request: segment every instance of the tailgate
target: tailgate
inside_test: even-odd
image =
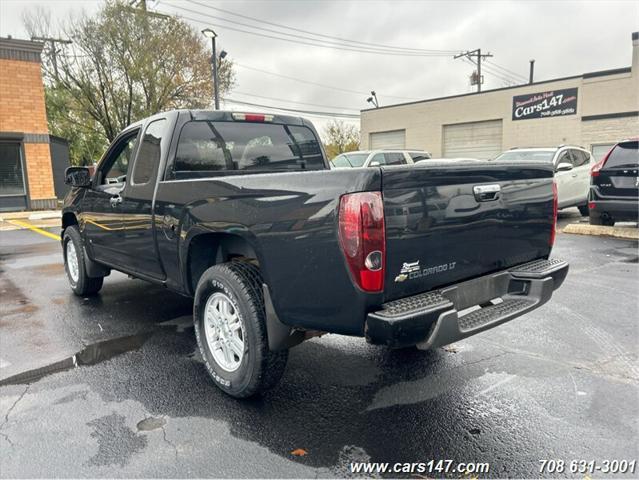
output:
[[[391,300],[451,284],[549,255],[551,248],[549,244],[553,222],[553,170],[550,164],[527,161],[523,163],[498,163],[482,162],[462,163],[446,162],[428,163],[407,167],[382,167],[382,184],[386,230],[386,256],[385,301]]]

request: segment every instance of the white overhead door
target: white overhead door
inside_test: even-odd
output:
[[[493,158],[502,152],[502,120],[494,120],[492,121],[487,121],[448,125],[443,125],[443,157],[448,158],[465,157],[483,159],[488,159]]]
[[[405,130],[394,130],[396,131],[391,131],[370,133],[370,144],[369,148],[372,150],[381,149],[405,149]]]

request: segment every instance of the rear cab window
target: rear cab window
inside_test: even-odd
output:
[[[621,167],[636,168],[639,166],[639,142],[637,141],[621,142],[613,148],[603,168],[605,169],[612,168],[623,168]]]
[[[316,170],[326,169],[319,142],[312,130],[304,126],[264,123],[194,120],[186,123],[182,128],[179,136],[175,158],[172,169],[172,178],[178,179],[239,174]]]

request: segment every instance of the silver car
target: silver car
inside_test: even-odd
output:
[[[413,164],[421,160],[430,159],[431,155],[427,151],[411,150],[372,150],[368,151],[356,151],[339,154],[330,161],[331,168],[362,168],[387,165],[400,165]]]

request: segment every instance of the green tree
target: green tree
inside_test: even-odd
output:
[[[178,108],[206,108],[212,105],[212,78],[209,47],[200,33],[178,17],[158,14],[130,6],[120,0],[108,0],[95,16],[82,15],[52,35],[48,13],[36,10],[24,16],[25,25],[32,36],[54,36],[71,39],[71,44],[47,44],[43,52],[43,74],[45,82],[48,118],[51,133],[69,139],[72,163],[85,164],[96,160],[105,147],[126,126],[144,117],[166,110]],[[234,85],[233,63],[226,58],[220,61],[218,70],[220,95],[224,96]]]
[[[341,120],[332,120],[323,128],[323,137],[325,150],[329,159],[333,158],[341,153],[358,150],[360,146],[360,137],[358,129],[353,124],[348,124]]]

